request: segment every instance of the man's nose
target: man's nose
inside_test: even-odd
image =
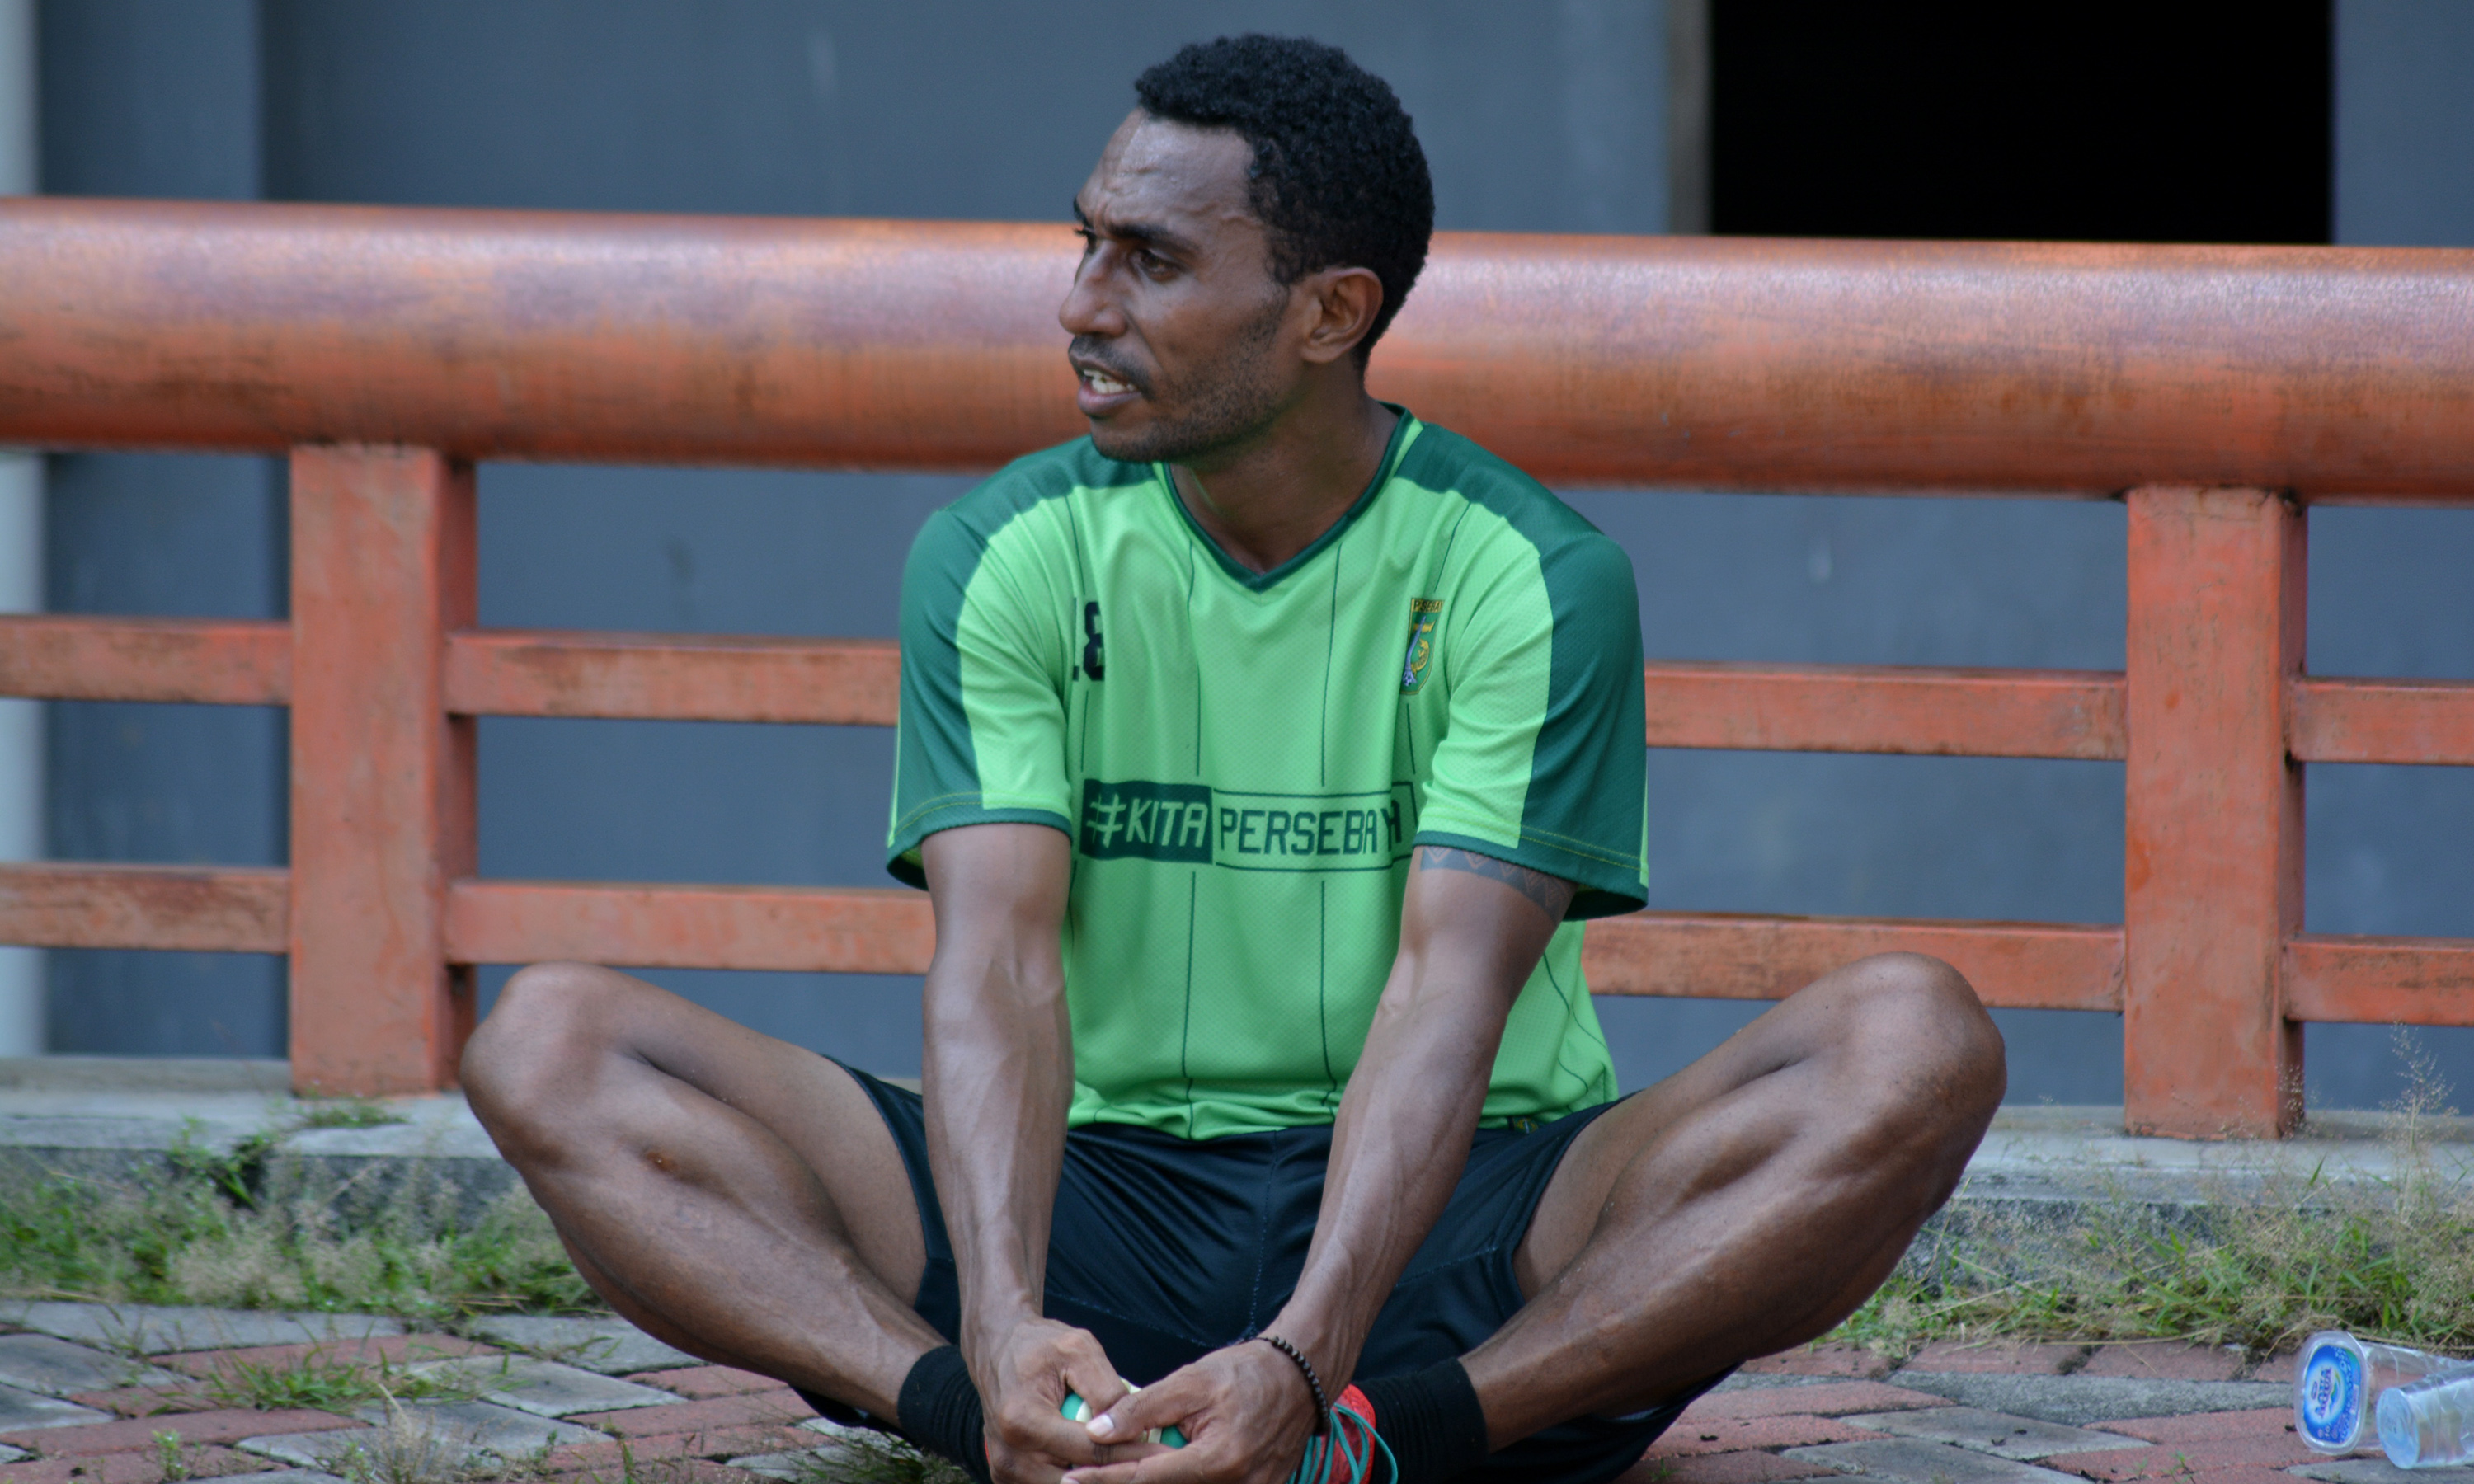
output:
[[[1104,247],[1081,263],[1058,312],[1058,322],[1069,334],[1111,337],[1123,333],[1126,327],[1123,314],[1105,289],[1106,275],[1102,264],[1108,250]]]

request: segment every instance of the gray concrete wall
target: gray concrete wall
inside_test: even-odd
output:
[[[2336,108],[2333,195],[2336,240],[2356,245],[2474,247],[2474,6],[2409,0],[2339,0],[2335,38]],[[2307,778],[2306,924],[2314,931],[2474,936],[2474,769],[2318,766]],[[2317,673],[2474,679],[2474,511],[2325,509],[2312,514],[2309,664]],[[2400,1060],[2386,1027],[2312,1027],[2307,1052],[2311,1088],[2392,1088]],[[2414,1035],[2463,1106],[2474,1107],[2474,1031],[2422,1031]]]
[[[1653,4],[1216,3],[1135,12],[1084,0],[1031,9],[958,0],[899,8],[767,0],[690,9],[648,0],[369,7],[324,0],[212,0],[186,12],[211,38],[112,20],[133,0],[55,0],[45,8],[50,189],[429,203],[1058,220],[1142,67],[1184,39],[1232,29],[1308,30],[1346,46],[1400,90],[1434,159],[1443,227],[1655,232],[1666,223],[1663,19]],[[1649,653],[1683,658],[2119,667],[2122,642],[2122,511],[2112,504],[1592,493],[1574,499],[1635,555]],[[1656,904],[1676,907],[2110,921],[2120,916],[2121,771],[2102,764],[1661,753],[1651,759]],[[488,466],[481,473],[483,622],[805,634],[889,634],[900,554],[921,519],[964,481],[794,473]],[[482,727],[482,868],[491,874],[876,883],[890,739],[870,730],[496,719]],[[64,460],[55,497],[55,593],[93,610],[279,612],[281,535],[263,467],[251,461]],[[280,858],[279,719],[59,706],[91,762],[55,797],[56,853],[245,860]],[[2324,770],[2313,778],[2313,927],[2474,934],[2446,770]],[[2466,610],[2448,580],[2454,513],[2404,521],[2354,511],[2316,516],[2313,646],[2321,669],[2474,675]],[[279,982],[263,963],[61,954],[54,993],[61,1050],[269,1054],[281,1046]],[[673,972],[655,977],[750,1023],[896,1074],[918,1065],[914,981]],[[2119,1022],[2111,1017],[2010,1013],[2015,1101],[2119,1099]],[[1749,1007],[1692,1001],[1601,1002],[1628,1087],[1663,1073],[1741,1023]],[[2390,1095],[2383,1035],[2314,1033],[2314,1096],[2326,1106]],[[2339,101],[2397,87],[2398,62],[2354,45]],[[2366,141],[2355,180],[2441,167],[2405,149]]]
[[[253,0],[46,0],[39,12],[44,190],[59,194],[248,200],[261,194],[258,19]],[[64,612],[280,617],[285,602],[280,469],[263,459],[85,455],[51,461],[47,584],[51,608]],[[283,718],[275,709],[51,703],[49,852],[62,858],[279,864],[284,859]],[[284,1029],[282,963],[270,956],[65,951],[50,953],[50,1040],[53,1049],[130,1054],[259,1056],[281,1053]]]

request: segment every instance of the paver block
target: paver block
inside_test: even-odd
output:
[[[2291,1406],[2122,1420],[2106,1423],[2106,1430],[2162,1445],[2203,1443],[2244,1438],[2297,1439]]]
[[[43,1333],[0,1334],[0,1382],[25,1390],[64,1397],[77,1393],[109,1391],[133,1386],[177,1384],[181,1376],[111,1353]]]
[[[378,1315],[214,1309],[210,1308],[38,1302],[0,1304],[0,1321],[24,1328],[113,1351],[138,1354],[402,1334],[400,1322]]]
[[[219,1404],[195,1381],[183,1381],[181,1385],[161,1387],[134,1387],[109,1391],[76,1393],[66,1399],[82,1405],[107,1410],[128,1418],[213,1409]]]
[[[646,1470],[642,1477],[659,1484],[757,1484],[756,1477],[725,1465],[694,1457],[681,1456],[661,1459],[657,1470]],[[625,1474],[618,1464],[613,1463],[568,1473],[527,1474],[534,1484],[621,1484]],[[640,1465],[646,1460],[641,1453],[636,1460]],[[2295,1484],[2290,1479],[2282,1484]]]
[[[0,1484],[161,1484],[163,1473],[160,1455],[152,1448],[142,1450],[89,1457],[48,1458],[0,1466]],[[182,1460],[192,1477],[201,1479],[245,1473],[259,1460],[220,1448],[203,1447],[185,1450]]]
[[[773,1479],[794,1481],[812,1477],[824,1463],[839,1455],[844,1450],[835,1444],[821,1448],[792,1452],[779,1452],[740,1456],[727,1460],[729,1467]]]
[[[2195,1345],[2176,1341],[2110,1343],[2097,1349],[2074,1375],[2195,1381],[2230,1381],[2238,1378],[2248,1364],[2247,1355],[2239,1349]]]
[[[2316,1461],[2319,1457],[2296,1439],[2265,1437],[2196,1442],[2105,1452],[2069,1455],[2054,1459],[2055,1467],[2095,1479],[2110,1481],[2174,1478],[2185,1474],[2239,1468],[2277,1469]]]
[[[493,1348],[445,1334],[416,1333],[165,1353],[156,1357],[161,1365],[200,1377],[245,1367],[277,1370],[305,1365],[355,1367],[402,1366],[453,1357],[497,1353]]]
[[[88,1425],[52,1427],[33,1442],[47,1456],[91,1456],[154,1448],[157,1435],[169,1432],[191,1444],[232,1444],[269,1428],[300,1432],[352,1425],[346,1420],[322,1411],[300,1409],[270,1411],[236,1408],[126,1420],[111,1419]]]
[[[1918,1439],[1898,1438],[1791,1448],[1783,1456],[1796,1462],[1820,1465],[1843,1472],[1898,1480],[1910,1484],[2077,1484],[2072,1477],[2031,1464]]]
[[[1929,1409],[1850,1416],[1844,1419],[1851,1424],[1898,1435],[1944,1443],[2018,1461],[2033,1461],[2063,1453],[2140,1447],[2136,1440],[2114,1434],[1961,1406],[1945,1406]]]
[[[589,1429],[485,1401],[429,1401],[403,1403],[395,1409],[400,1424],[419,1428],[443,1441],[464,1447],[468,1456],[486,1452],[509,1459],[553,1448],[594,1440],[597,1434]],[[354,1415],[376,1426],[390,1426],[388,1409],[383,1404],[357,1408]]]
[[[1703,1424],[1672,1426],[1652,1444],[1647,1456],[1683,1456],[1877,1439],[1882,1435],[1831,1419],[1801,1415],[1734,1420],[1716,1420]]]
[[[1738,1369],[1745,1374],[1845,1376],[1858,1378],[1878,1378],[1889,1373],[1897,1364],[1896,1356],[1853,1344],[1835,1342],[1800,1348],[1747,1361]]]
[[[628,1458],[638,1462],[700,1458],[715,1459],[813,1449],[818,1444],[814,1434],[796,1428],[770,1425],[688,1431],[621,1440],[604,1438],[595,1442],[556,1448],[542,1462],[545,1472],[592,1472],[609,1475],[621,1471]]]
[[[2295,1382],[2298,1352],[2287,1352],[2267,1357],[2257,1362],[2244,1378],[2253,1381],[2275,1382],[2290,1386]],[[2419,1477],[2424,1471],[2414,1471]]]
[[[2291,1405],[2291,1387],[2250,1382],[2194,1382],[2071,1376],[2047,1376],[1988,1374],[1922,1374],[1904,1370],[1895,1376],[1896,1384],[1991,1411],[2080,1426],[2127,1419],[2144,1419],[2184,1413],[2255,1409],[2274,1405]]]
[[[2082,1345],[2049,1342],[1944,1342],[1928,1345],[1899,1369],[1903,1373],[2027,1375],[2056,1376],[2075,1367],[2089,1348]]]
[[[645,1436],[755,1424],[793,1424],[815,1414],[787,1387],[775,1392],[752,1393],[672,1404],[578,1415],[575,1420],[625,1437]]]
[[[634,1374],[627,1379],[693,1400],[778,1389],[784,1384],[779,1379],[757,1373],[720,1365],[703,1365]]]
[[[1674,1457],[1650,1456],[1619,1477],[1614,1484],[1770,1484],[1774,1481],[1810,1477],[1831,1472],[1822,1465],[1807,1463],[1761,1451],[1737,1452]]]
[[[1944,1398],[1870,1381],[1856,1380],[1708,1393],[1692,1401],[1675,1424],[1679,1429],[1699,1421],[1800,1414],[1828,1416],[1908,1407],[1945,1407]]]
[[[641,1407],[682,1404],[674,1394],[581,1369],[529,1357],[475,1356],[416,1367],[422,1376],[472,1387],[486,1400],[539,1416],[555,1418]]]
[[[2408,1471],[2396,1468],[2382,1457],[2325,1458],[2287,1471],[2291,1474],[2329,1484],[2474,1484],[2474,1468],[2447,1467]]]
[[[0,1434],[111,1421],[112,1414],[59,1399],[0,1384]]]
[[[491,1341],[533,1352],[560,1362],[609,1376],[700,1365],[700,1360],[653,1338],[621,1319],[501,1316],[474,1322],[473,1331]]]
[[[374,1451],[378,1430],[358,1424],[341,1429],[258,1436],[242,1440],[236,1447],[247,1452],[317,1471],[338,1466],[359,1447],[365,1453]]]

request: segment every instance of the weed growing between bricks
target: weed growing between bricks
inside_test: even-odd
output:
[[[340,1179],[283,1151],[279,1141],[286,1129],[221,1154],[183,1141],[158,1171],[114,1180],[60,1175],[0,1193],[0,1291],[17,1297],[225,1306],[375,1311],[434,1321],[484,1311],[598,1312],[602,1307],[570,1265],[545,1214],[518,1188],[468,1219],[459,1190],[430,1161],[399,1161]]]
[[[2410,1072],[2410,1092],[2392,1111],[2396,1178],[2385,1184],[2322,1182],[2317,1171],[2299,1179],[2269,1165],[2195,1185],[2189,1205],[2164,1209],[2116,1194],[2082,1206],[2076,1218],[2056,1228],[2015,1213],[1970,1215],[1931,1250],[1912,1252],[1898,1275],[1831,1337],[1903,1352],[1931,1340],[1992,1337],[2093,1341],[2167,1337],[2243,1347],[2259,1355],[2292,1349],[2311,1332],[2332,1328],[2443,1352],[2474,1352],[2474,1183],[2438,1161],[2428,1119],[2453,1112],[2428,1059],[2402,1031],[2397,1048]]]

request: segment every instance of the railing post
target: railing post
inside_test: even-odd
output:
[[[2124,1086],[2126,1125],[2132,1132],[2203,1137],[2281,1136],[2300,1117],[2301,1027],[2285,1019],[2279,982],[2282,945],[2300,925],[2302,903],[2302,774],[2286,751],[2287,682],[2302,668],[2306,565],[2303,512],[2271,491],[2231,489],[2148,488],[2128,494],[2126,679]]]
[[[473,724],[446,714],[443,690],[444,633],[474,621],[474,492],[471,467],[425,449],[346,446],[297,448],[291,462],[292,597],[290,1033],[294,1086],[301,1091],[376,1095],[448,1088],[472,1017],[470,986],[444,961],[445,885],[474,869]]]

